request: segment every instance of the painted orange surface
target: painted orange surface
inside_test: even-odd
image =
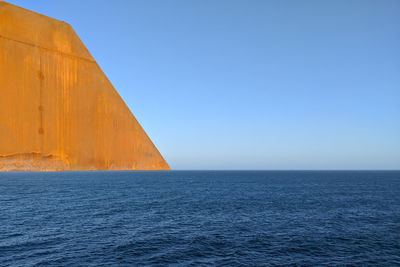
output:
[[[168,165],[74,31],[69,24],[30,11],[4,2],[0,0],[0,170],[39,171],[83,170],[169,170]]]

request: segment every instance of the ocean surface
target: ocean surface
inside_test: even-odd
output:
[[[168,172],[75,172],[53,173],[0,173],[0,266],[180,266],[305,266],[366,265],[389,266],[400,265],[400,171],[191,171],[172,171]]]

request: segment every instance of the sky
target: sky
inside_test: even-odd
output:
[[[273,170],[328,169],[400,169],[400,1],[382,0],[278,1],[258,0],[115,0],[111,1],[93,0],[7,0],[12,3],[48,16],[68,22],[72,26],[161,153],[173,169],[258,169]]]

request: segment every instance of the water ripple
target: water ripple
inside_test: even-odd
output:
[[[386,266],[400,265],[400,172],[242,172],[78,172],[56,173],[0,173],[0,266],[121,266],[144,265],[163,266],[167,265],[188,266],[317,266],[368,265]]]

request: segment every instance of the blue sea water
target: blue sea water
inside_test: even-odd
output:
[[[400,265],[400,171],[394,171],[185,171],[165,172],[75,172],[53,173],[0,173],[0,266],[163,266],[167,265],[188,266],[281,266],[296,265],[301,266],[370,265],[389,266]]]

